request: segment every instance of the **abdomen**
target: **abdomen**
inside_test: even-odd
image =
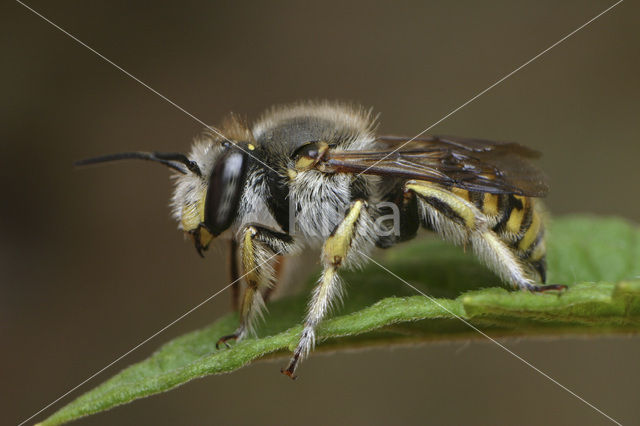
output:
[[[530,272],[539,275],[541,282],[546,282],[546,252],[542,205],[536,198],[522,196],[510,194],[494,194],[468,191],[454,188],[452,192],[474,204],[484,215],[487,219],[489,228],[493,230],[497,235],[516,255]]]

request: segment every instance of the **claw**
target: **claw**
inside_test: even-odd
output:
[[[551,284],[547,285],[537,285],[533,286],[530,290],[533,292],[541,292],[554,291],[558,291],[562,292],[567,290],[568,286],[560,284]]]
[[[235,340],[239,337],[239,333],[236,333],[228,335],[222,337],[217,341],[216,345],[216,349],[219,349],[220,344],[223,344],[228,348],[232,347],[226,342],[229,340]]]
[[[287,369],[281,368],[281,373],[289,377],[293,380],[296,380],[297,378],[298,377],[294,375],[292,371],[288,368]]]
[[[299,353],[294,353],[294,355],[290,362],[288,367],[286,369],[282,368],[280,369],[281,373],[287,376],[293,380],[294,380],[298,377],[294,375],[294,374],[299,358]]]

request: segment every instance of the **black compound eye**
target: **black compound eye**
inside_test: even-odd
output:
[[[248,163],[246,154],[236,149],[229,149],[219,158],[214,167],[210,177],[208,190],[205,202],[205,224],[211,234],[216,236],[228,229],[237,214],[238,206],[242,193]]]

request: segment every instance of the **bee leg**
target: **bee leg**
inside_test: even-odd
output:
[[[506,282],[519,288],[535,292],[545,288],[535,284],[525,271],[525,267],[515,254],[499,236],[488,227],[486,218],[478,208],[467,200],[451,192],[431,183],[422,181],[408,181],[405,188],[416,193],[421,201],[423,220],[445,239],[460,245],[470,244],[477,257]],[[548,288],[554,290],[559,288]]]
[[[322,252],[323,271],[318,283],[313,291],[304,326],[299,342],[287,367],[280,370],[284,374],[295,380],[295,371],[300,361],[308,355],[315,343],[315,329],[330,308],[333,300],[341,296],[342,287],[338,271],[340,267],[349,266],[361,259],[358,258],[359,250],[350,250],[355,247],[365,249],[367,242],[373,247],[375,240],[374,227],[365,202],[361,200],[355,200],[352,204],[345,217],[325,241]]]
[[[239,313],[240,317],[240,324],[234,333],[220,338],[216,344],[216,349],[222,344],[228,346],[228,340],[240,340],[253,331],[254,322],[261,314],[264,307],[264,302],[259,288],[270,285],[274,277],[274,271],[269,260],[276,253],[285,253],[291,249],[293,240],[289,235],[272,231],[257,225],[248,225],[239,233],[241,265],[246,285],[241,301]]]
[[[227,343],[227,342],[231,340],[234,340],[238,339],[240,335],[236,332],[232,334],[223,336],[216,342],[216,349],[219,349],[221,344],[223,344],[228,348],[232,347]]]
[[[533,292],[537,292],[558,291],[564,291],[568,289],[568,285],[556,284],[548,284],[546,285],[535,285],[531,288],[529,289]]]
[[[230,242],[229,255],[229,270],[230,278],[232,283],[231,292],[231,303],[233,311],[238,311],[240,307],[239,303],[240,299],[240,286],[238,262],[238,245],[235,238],[231,238]]]
[[[537,292],[545,286],[537,285],[527,274],[523,265],[513,251],[491,230],[487,229],[471,233],[470,237],[471,243],[475,253],[483,262],[506,282],[523,290],[527,290],[533,292]]]
[[[279,285],[283,275],[286,259],[284,256],[276,256],[274,264],[274,270],[275,278],[271,284],[265,289],[262,296],[265,303],[268,303],[277,287]]]

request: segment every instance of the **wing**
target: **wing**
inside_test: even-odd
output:
[[[539,153],[516,143],[434,136],[412,139],[404,137],[382,136],[377,139],[384,148],[374,151],[329,151],[325,157],[324,164],[336,172],[367,174],[410,179],[425,180],[468,190],[492,193],[508,193],[536,197],[544,196],[548,190],[545,175],[536,167],[529,162],[528,158],[539,157]]]

